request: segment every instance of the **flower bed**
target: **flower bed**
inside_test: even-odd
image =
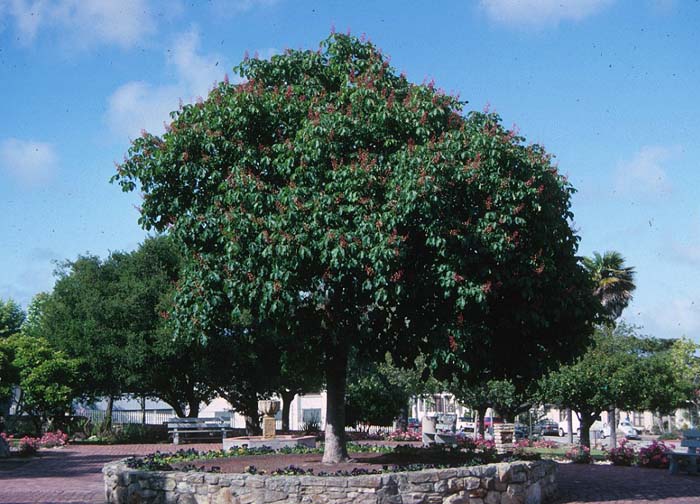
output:
[[[55,432],[47,432],[39,438],[36,437],[24,436],[18,439],[12,435],[8,435],[4,432],[0,432],[0,436],[5,440],[10,447],[16,447],[15,453],[20,456],[30,456],[36,454],[39,448],[52,448],[67,445],[68,435],[59,430]]]

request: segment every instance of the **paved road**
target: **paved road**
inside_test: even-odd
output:
[[[41,503],[72,504],[103,503],[102,466],[109,461],[132,455],[140,455],[157,451],[172,451],[172,445],[123,445],[119,446],[72,446],[54,450],[41,450],[41,456],[26,462],[10,463],[0,461],[0,504],[30,504]],[[670,504],[700,504],[700,476],[670,476],[667,471],[661,470],[616,467],[601,465],[586,466],[561,463],[559,473],[560,495],[555,504],[590,504],[595,503],[616,504],[639,503]],[[201,450],[218,449],[218,444],[185,445]]]

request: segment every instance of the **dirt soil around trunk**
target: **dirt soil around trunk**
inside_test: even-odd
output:
[[[458,456],[445,453],[437,453],[425,450],[417,453],[350,453],[351,461],[337,464],[322,464],[322,454],[278,454],[245,456],[184,462],[172,464],[175,469],[190,465],[210,469],[214,467],[219,468],[221,473],[235,473],[246,472],[246,468],[254,466],[257,471],[266,473],[292,466],[307,470],[312,469],[314,474],[342,471],[350,472],[354,469],[374,471],[380,471],[386,466],[407,466],[415,464],[450,465],[454,466],[467,464],[471,460],[464,456]]]

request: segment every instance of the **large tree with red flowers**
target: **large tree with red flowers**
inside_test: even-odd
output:
[[[188,252],[174,313],[181,331],[230,341],[265,339],[279,349],[317,360],[323,372],[328,398],[324,462],[337,462],[346,458],[344,402],[348,354],[352,348],[363,359],[384,360],[387,349],[404,358],[420,349],[464,376],[479,368],[482,355],[495,376],[526,374],[568,354],[588,328],[590,285],[575,256],[578,240],[570,225],[570,187],[541,146],[527,145],[517,133],[504,129],[497,114],[462,112],[463,103],[429,84],[416,85],[396,73],[377,47],[347,35],[333,35],[315,51],[289,51],[270,60],[247,59],[236,69],[242,78],[240,83],[221,82],[203,101],[179,109],[162,137],[145,133],[134,141],[115,178],[126,192],[140,188],[144,195],[140,222],[146,229],[169,230],[181,240]]]

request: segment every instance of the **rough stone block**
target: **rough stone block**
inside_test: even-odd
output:
[[[348,487],[354,487],[373,488],[377,489],[382,487],[382,480],[381,476],[377,475],[371,475],[367,476],[354,477],[350,478],[347,480]]]
[[[427,470],[425,471],[421,471],[411,472],[407,473],[408,481],[412,483],[419,483],[434,482],[438,480],[437,472],[433,470]]]
[[[467,490],[471,490],[479,488],[481,485],[481,479],[476,477],[471,476],[464,479],[464,485]]]
[[[484,498],[484,504],[500,504],[501,498],[501,493],[496,491],[488,491],[486,496]]]
[[[527,488],[525,498],[525,504],[540,504],[542,501],[542,489],[539,482],[535,482]]]
[[[464,489],[464,478],[455,478],[453,479],[447,480],[447,487],[449,492],[452,493]]]
[[[459,493],[451,495],[443,500],[444,504],[469,504],[469,499],[468,495],[464,492],[459,492]]]

